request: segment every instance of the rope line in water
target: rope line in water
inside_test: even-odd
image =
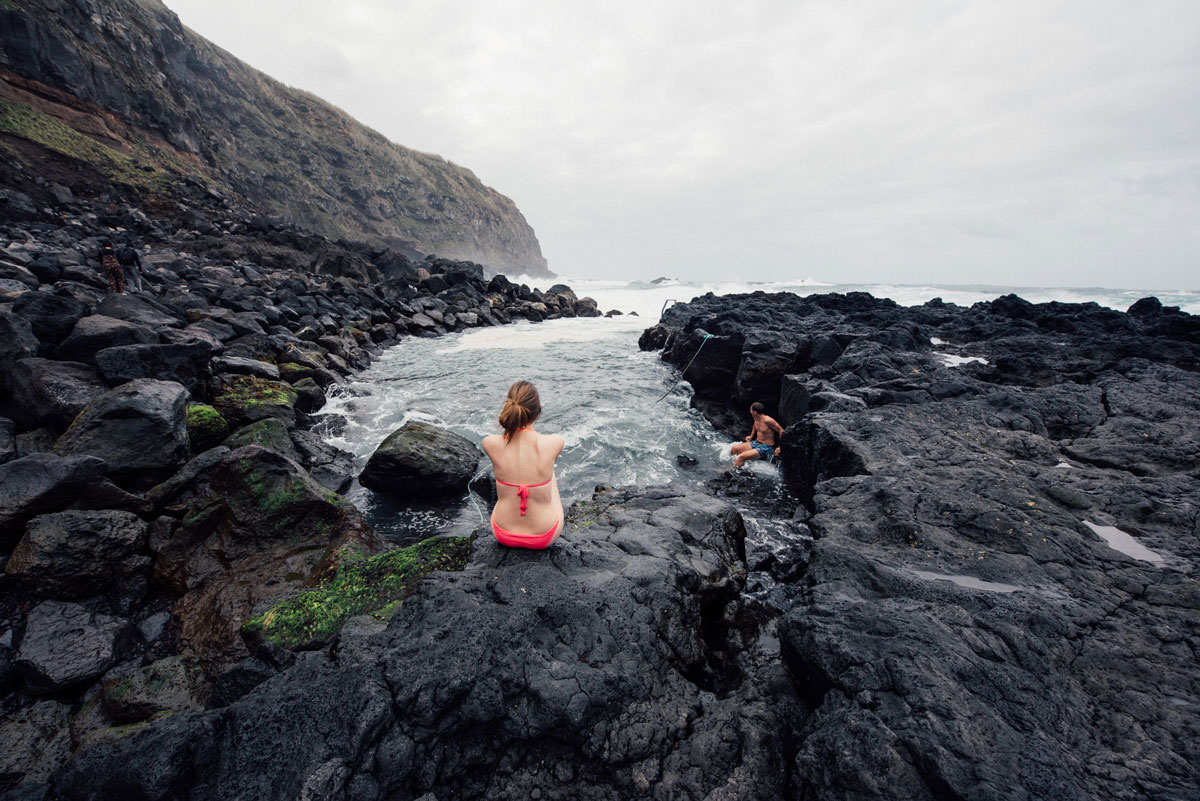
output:
[[[479,506],[475,500],[475,492],[470,485],[474,483],[488,468],[486,465],[478,470],[471,480],[468,485],[468,496],[475,507],[480,516],[481,522],[485,522],[485,518]]]
[[[659,402],[667,397],[683,380],[683,375],[695,360],[708,340],[712,338],[713,334],[706,334],[701,342],[699,347],[693,357],[683,369],[680,374],[680,378],[668,389],[666,393],[654,402]]]

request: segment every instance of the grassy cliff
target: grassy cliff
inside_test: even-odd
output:
[[[323,100],[287,86],[254,69],[184,27],[175,14],[156,0],[81,0],[67,4],[50,0],[7,0],[0,6],[0,143],[8,156],[35,165],[50,155],[78,169],[79,184],[95,187],[108,180],[168,200],[174,183],[188,179],[324,235],[408,247],[453,258],[469,259],[512,272],[548,273],[535,234],[511,200],[481,183],[471,171],[431,154],[396,145]]]

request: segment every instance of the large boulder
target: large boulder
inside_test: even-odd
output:
[[[54,452],[60,456],[91,455],[102,456],[108,463],[108,475],[121,486],[143,489],[170,475],[187,461],[188,445],[186,424],[188,392],[180,383],[148,379],[136,379],[106,393],[87,406],[55,444]]]
[[[180,640],[213,673],[249,655],[237,631],[263,603],[294,592],[323,578],[346,556],[380,547],[375,536],[354,506],[317,483],[295,461],[252,444],[226,453],[219,463],[196,471],[206,485],[194,488],[182,522],[156,550],[155,575],[157,581],[180,597],[173,610],[180,623]],[[172,493],[165,489],[159,494],[166,503]]]
[[[186,323],[180,316],[163,304],[145,295],[123,294],[106,296],[96,308],[96,313],[142,326],[151,329],[170,327],[181,327]]]
[[[283,422],[275,418],[267,418],[240,428],[228,436],[223,444],[230,448],[235,449],[249,445],[256,445],[284,456],[294,461],[301,461],[287,429]]]
[[[88,486],[102,480],[107,466],[105,460],[91,456],[65,457],[38,453],[0,464],[0,544],[13,543],[20,537],[28,520],[40,514],[61,510],[78,499]]]
[[[12,788],[24,783],[35,784],[47,782],[54,771],[67,761],[72,751],[71,733],[68,726],[71,716],[71,705],[51,700],[44,700],[14,712],[0,720],[0,788]]]
[[[82,599],[92,595],[107,594],[135,601],[144,597],[151,565],[146,547],[147,525],[133,513],[113,510],[82,511],[73,510],[37,516],[27,524],[25,534],[14,550],[6,566],[6,573],[34,597],[67,600]]]
[[[71,332],[57,347],[54,352],[55,358],[66,360],[92,362],[96,353],[107,348],[123,346],[153,344],[158,342],[158,336],[149,328],[100,314],[94,314],[82,318],[77,322]]]
[[[473,443],[460,435],[425,423],[409,422],[388,436],[375,450],[359,478],[362,485],[373,490],[403,497],[424,497],[459,493],[465,490],[477,467],[482,454]]]
[[[69,296],[49,291],[25,292],[13,303],[13,312],[27,321],[44,349],[48,350],[59,343],[70,333],[77,321],[89,312],[89,307],[81,301]]]
[[[16,655],[16,667],[24,677],[26,691],[35,694],[49,694],[77,686],[99,676],[126,656],[137,641],[137,630],[126,619],[92,612],[78,604],[55,601],[44,601],[30,611],[22,640]]]
[[[17,361],[38,355],[39,342],[28,322],[20,316],[0,310],[0,391],[7,388],[8,376],[13,364]]]
[[[10,392],[17,406],[13,413],[22,417],[25,423],[52,427],[62,431],[85,406],[107,391],[107,387],[94,369],[84,363],[51,360],[36,357],[20,360],[14,364],[8,378]]]
[[[193,341],[188,343],[127,345],[108,348],[95,353],[96,364],[110,385],[114,385],[141,378],[156,378],[175,381],[193,391],[205,378],[213,349],[209,342]]]
[[[355,476],[356,468],[354,455],[327,443],[318,435],[310,431],[297,430],[292,432],[292,439],[301,461],[314,479],[327,488],[335,492],[344,492],[351,484]]]

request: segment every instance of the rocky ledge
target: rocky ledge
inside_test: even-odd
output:
[[[783,797],[788,789],[794,723],[800,719],[800,701],[786,668],[744,637],[742,517],[725,502],[678,486],[654,489],[598,490],[593,500],[572,506],[563,538],[549,551],[508,550],[497,545],[485,526],[477,532],[461,570],[434,572],[392,613],[351,617],[330,645],[293,656],[294,663],[225,708],[177,712],[128,737],[82,750],[38,790],[53,799],[101,799],[122,795],[150,799],[184,798],[509,799],[715,798],[752,799]]]
[[[178,221],[151,220],[135,208],[97,211],[88,207],[57,223],[0,223],[0,792],[44,794],[47,779],[74,753],[124,737],[186,710],[223,708],[290,664],[291,654],[246,626],[278,605],[352,574],[386,548],[354,508],[339,495],[357,473],[353,458],[309,431],[310,415],[325,403],[325,391],[402,339],[525,320],[600,315],[593,302],[560,285],[543,294],[471,264],[430,257],[415,263],[398,253],[341,243],[306,251],[318,239],[262,220],[208,225],[204,234]],[[142,292],[109,295],[94,255],[102,237],[120,241],[133,233],[112,227],[124,221],[147,238]],[[447,563],[422,557],[422,550],[395,559],[420,564],[411,581],[386,585],[396,603],[420,575]]]
[[[812,536],[810,560],[771,589],[783,659],[805,707],[788,755],[793,797],[812,799],[1197,799],[1200,795],[1200,581],[1200,320],[1148,297],[1123,313],[1088,304],[1030,304],[1012,295],[965,309],[937,301],[909,309],[862,294],[811,296],[757,294],[717,298],[710,295],[673,307],[642,338],[643,349],[663,348],[663,359],[687,368],[694,404],[719,427],[740,437],[749,430],[748,404],[762,400],[783,425],[782,474],[806,505],[796,515],[797,541]]]

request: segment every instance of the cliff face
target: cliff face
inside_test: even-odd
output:
[[[438,157],[398,146],[317,97],[288,87],[255,70],[181,25],[177,16],[156,0],[0,0],[0,144],[7,158],[40,167],[78,194],[115,183],[150,200],[170,201],[173,187],[200,182],[216,196],[246,203],[330,237],[345,237],[477,261],[502,271],[549,274],[535,234],[512,201],[479,181],[470,171]]]

